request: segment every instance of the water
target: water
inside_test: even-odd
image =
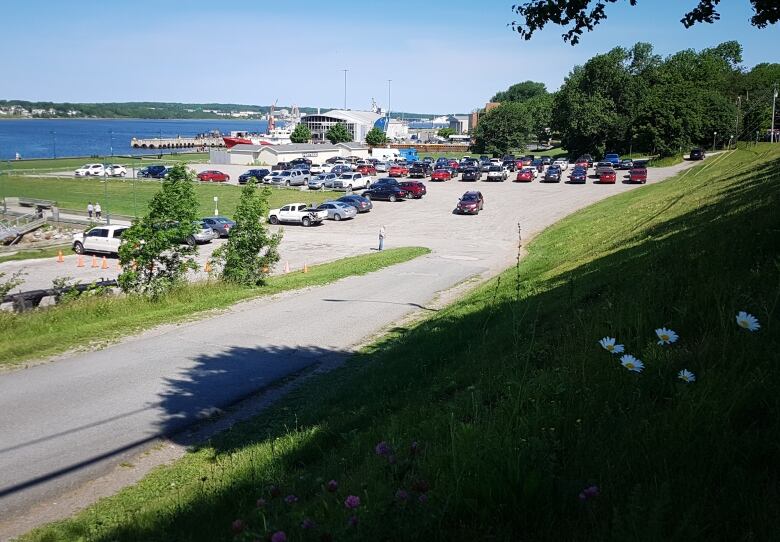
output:
[[[157,120],[135,119],[20,119],[16,120],[0,120],[0,160],[13,159],[18,152],[22,158],[85,157],[96,155],[121,155],[150,153],[149,149],[134,149],[129,146],[132,137],[142,138],[173,137],[179,135],[186,137],[217,130],[226,136],[231,131],[266,132],[267,121],[255,120],[216,119],[212,120]]]

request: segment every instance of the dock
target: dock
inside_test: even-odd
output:
[[[201,137],[181,137],[181,136],[170,138],[149,138],[145,139],[137,138],[132,138],[130,144],[132,148],[157,149],[196,148],[203,148],[224,147],[225,145],[221,136],[208,135]]]

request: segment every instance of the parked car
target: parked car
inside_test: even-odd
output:
[[[105,165],[105,175],[113,177],[124,177],[127,173],[126,166],[113,164]]]
[[[587,170],[590,166],[590,164],[587,159],[580,157],[575,162],[574,167],[577,168],[581,168]]]
[[[420,199],[427,194],[427,188],[423,182],[417,181],[407,180],[409,181],[403,181],[399,183],[399,186],[407,192],[407,197],[410,199]]]
[[[344,173],[337,178],[334,183],[333,188],[337,190],[342,189],[350,190],[362,188],[369,188],[371,184],[370,178],[360,173],[352,172],[350,173]]]
[[[468,167],[462,170],[461,181],[477,181],[481,180],[482,174],[480,168],[472,166],[473,167]]]
[[[486,180],[489,181],[498,181],[503,182],[508,178],[508,174],[506,170],[500,165],[492,164],[489,168],[487,173]]]
[[[594,163],[594,158],[589,154],[584,154],[577,158],[576,162],[580,162],[582,161],[587,162],[587,167],[593,167]]]
[[[218,216],[216,217],[208,217],[201,219],[201,222],[205,224],[216,232],[219,237],[228,237],[231,229],[235,227],[236,223],[232,220],[225,217]]]
[[[277,209],[273,209],[269,211],[269,224],[290,223],[297,223],[306,227],[320,223],[328,216],[326,211],[310,207],[304,203],[289,204]]]
[[[354,206],[338,201],[326,201],[318,206],[317,209],[326,211],[328,219],[339,221],[343,219],[349,219],[357,216],[357,210]]]
[[[603,170],[599,175],[599,183],[604,184],[615,184],[617,177],[616,171],[611,168],[607,170]]]
[[[442,168],[434,171],[431,175],[431,181],[447,181],[452,179],[452,174],[450,168]]]
[[[411,178],[424,178],[431,174],[431,170],[430,165],[424,162],[416,162],[409,168],[408,175]]]
[[[333,188],[333,185],[338,176],[334,173],[324,173],[315,176],[310,179],[308,183],[308,188],[311,190],[315,190],[327,188]]]
[[[353,171],[351,166],[346,164],[337,164],[332,168],[330,172],[339,175],[346,173],[352,172]]]
[[[460,170],[460,163],[456,160],[452,159],[448,161],[449,168],[453,170],[454,174],[455,177]]]
[[[638,183],[645,184],[647,181],[647,169],[643,167],[641,168],[632,168],[629,173],[629,181],[633,183]]]
[[[266,169],[251,169],[246,172],[240,175],[238,179],[238,184],[246,184],[250,178],[254,178],[257,183],[261,182],[270,174],[270,170]]]
[[[502,162],[502,166],[509,172],[515,172],[517,169],[517,161],[515,160],[505,160]]]
[[[488,160],[484,161],[481,161],[480,164],[479,168],[481,172],[488,172],[493,164]]]
[[[74,176],[78,177],[87,176],[105,176],[105,168],[103,164],[87,164],[82,166],[74,171]]]
[[[214,239],[221,237],[216,231],[203,221],[195,221],[194,224],[196,227],[195,232],[189,236],[186,242],[189,246],[194,246],[198,244],[204,244],[209,243]]]
[[[542,172],[544,169],[544,164],[542,160],[542,159],[537,158],[532,161],[531,166],[531,167],[535,168],[538,172]]]
[[[373,204],[369,199],[356,194],[351,194],[340,197],[335,201],[337,201],[353,206],[357,211],[359,213],[369,212],[373,208]]]
[[[364,175],[377,175],[377,170],[373,165],[369,164],[358,165],[355,169],[355,171],[360,173]]]
[[[558,166],[562,170],[567,170],[569,167],[569,162],[567,158],[565,158],[559,157],[554,160],[552,164],[554,166]]]
[[[380,162],[382,161],[375,163],[375,168],[378,174],[379,173],[385,173],[387,172],[390,165],[386,162]]]
[[[88,252],[93,253],[118,254],[120,244],[122,235],[128,226],[99,226],[91,229],[84,233],[74,234],[72,240],[72,249],[78,254],[83,254]]]
[[[372,200],[386,200],[392,202],[403,199],[408,197],[408,192],[399,186],[388,183],[379,183],[372,186],[370,189],[363,191],[361,195],[365,198]]]
[[[392,177],[404,177],[409,175],[409,169],[405,166],[398,164],[396,164],[391,166],[388,170],[388,174]]]
[[[308,184],[310,177],[309,173],[305,170],[297,169],[287,169],[289,170],[280,171],[266,177],[266,182],[273,185],[282,186],[303,186]]]
[[[198,173],[197,176],[198,180],[205,182],[224,182],[229,181],[230,177],[226,174],[220,171],[216,170],[208,170]]]
[[[323,173],[324,173],[323,167],[321,164],[313,163],[309,165],[309,170],[312,176],[313,175],[317,175]],[[327,169],[330,170],[330,168]]]
[[[517,172],[516,179],[514,179],[518,182],[531,182],[537,178],[538,172],[535,168],[527,167],[528,168],[523,168]]]
[[[619,168],[621,170],[629,170],[633,168],[633,160],[631,159],[623,159],[620,161]]]
[[[519,160],[522,164],[521,168],[522,167],[526,167],[531,165],[533,161],[534,158],[531,156],[524,156]]]
[[[163,178],[167,174],[168,168],[163,165],[151,165],[140,169],[137,173],[137,177],[142,178]]]
[[[689,155],[689,159],[692,160],[703,160],[705,157],[705,152],[703,149],[699,148],[695,148],[690,151]]]
[[[467,191],[459,200],[454,211],[459,214],[478,214],[484,207],[484,198],[481,192],[477,191]]]
[[[555,182],[557,183],[561,181],[562,173],[561,168],[555,165],[551,165],[547,170],[542,180],[544,182]]]
[[[600,177],[601,173],[605,171],[607,171],[613,169],[612,163],[607,161],[601,161],[596,164],[595,171],[596,177]]]
[[[587,182],[587,169],[584,167],[575,167],[569,176],[569,182],[572,184],[583,184]]]
[[[552,164],[552,158],[548,156],[541,156],[540,158],[542,161],[543,165],[548,166]]]
[[[616,153],[606,153],[602,161],[606,162],[610,162],[614,168],[620,167],[619,166],[621,161],[620,156]]]

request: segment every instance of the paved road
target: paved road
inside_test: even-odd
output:
[[[393,203],[375,202],[375,210],[356,219],[314,228],[287,227],[282,255],[297,265],[372,250],[380,224],[388,226],[387,246],[424,245],[434,250],[429,256],[366,276],[348,278],[331,285],[241,304],[223,314],[196,322],[156,329],[101,351],[78,355],[0,376],[0,522],[33,503],[45,502],[118,464],[159,435],[175,436],[177,431],[196,420],[204,409],[227,406],[284,376],[331,357],[347,355],[356,344],[430,302],[440,292],[469,277],[491,275],[511,265],[516,254],[518,221],[528,236],[578,209],[604,197],[635,188],[631,185],[557,185],[501,183],[450,183],[428,183],[429,194],[422,200]],[[481,189],[486,198],[486,209],[478,216],[456,216],[450,212],[464,189]],[[693,164],[688,163],[662,170],[650,170],[653,183]]]

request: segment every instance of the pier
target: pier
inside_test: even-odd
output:
[[[130,144],[132,148],[159,149],[192,148],[203,148],[224,147],[225,145],[221,136],[209,135],[201,137],[181,137],[181,136],[169,138],[148,138],[142,139],[136,138],[132,138]]]

